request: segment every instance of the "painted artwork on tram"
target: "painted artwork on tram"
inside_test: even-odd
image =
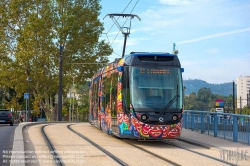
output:
[[[151,66],[126,66],[124,63],[125,61],[124,58],[108,65],[94,75],[90,85],[89,100],[90,100],[89,115],[89,122],[103,131],[103,132],[123,138],[154,139],[174,139],[180,137],[182,125],[183,101],[182,84],[182,79],[180,69],[177,67],[159,66],[161,67]],[[118,67],[122,65],[122,69]]]

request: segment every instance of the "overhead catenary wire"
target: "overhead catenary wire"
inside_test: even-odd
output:
[[[102,34],[106,34],[106,38],[109,40],[107,41],[111,44],[108,45],[112,45],[114,43],[121,31],[122,30],[119,30],[112,42],[110,43],[110,42],[109,37],[108,39],[108,34],[115,24],[114,22],[111,27],[112,28],[108,28],[110,29],[105,33]],[[130,13],[131,14],[137,5],[139,1],[140,0],[137,0],[137,1],[132,9]],[[122,12],[123,14],[125,11],[131,3],[133,1],[131,0]],[[128,19],[128,17],[123,24],[122,26],[124,26],[126,23]],[[114,52],[112,53],[114,53],[120,56],[121,55]],[[117,20],[120,18],[119,16]]]
[[[103,33],[107,35],[106,36],[108,40],[108,41],[110,44],[111,46],[113,44],[120,32],[121,31],[119,31],[112,42],[110,43],[108,36],[108,34],[115,24],[114,22],[112,25],[106,33]],[[124,12],[130,4],[132,1],[133,0],[131,0],[122,12],[123,14]],[[117,20],[120,18],[119,16]]]
[[[118,36],[120,34],[121,30],[119,30],[116,36],[112,42],[111,45],[112,45]],[[130,13],[131,14],[136,6],[139,0],[137,0],[137,1]],[[123,24],[122,27],[125,25],[128,19],[128,16],[127,18]],[[115,24],[114,22],[113,26]],[[118,18],[117,21],[119,18],[118,16]],[[124,12],[124,11],[123,10],[123,12]]]
[[[113,44],[119,34],[120,34],[121,30],[119,30],[116,36],[112,42],[111,45]],[[139,0],[137,0],[137,1],[130,13],[131,14],[136,6]],[[123,24],[122,27],[125,25],[128,19],[128,17]],[[115,24],[114,22],[113,26]],[[118,18],[117,21],[119,18],[118,16]]]
[[[132,1],[133,0],[131,0],[122,12],[123,14],[124,12],[130,4]],[[107,34],[108,34],[111,29],[112,29],[115,24],[114,22],[113,24],[108,31],[109,32],[104,33]],[[117,20],[120,18],[119,16]]]

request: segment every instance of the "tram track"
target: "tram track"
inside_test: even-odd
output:
[[[57,166],[68,165],[67,158],[64,158],[65,153],[60,153],[66,151],[81,150],[87,152],[81,155],[81,160],[86,163],[82,165],[101,165],[104,163],[109,163],[109,165],[156,165],[195,165],[203,163],[202,165],[238,165],[219,159],[219,151],[217,156],[215,150],[204,147],[179,140],[157,141],[142,141],[127,139],[116,138],[112,136],[102,132],[95,127],[84,124],[74,124],[70,123],[66,124],[43,124],[43,126],[38,126],[31,130],[32,132],[40,130],[40,132],[43,137],[39,137],[45,142],[42,146],[47,146],[50,152],[51,158]],[[41,146],[41,143],[39,143],[38,148],[46,148]],[[70,154],[74,156],[76,154]]]
[[[173,165],[183,165],[178,162],[174,162],[171,158],[171,160],[164,157],[163,152],[161,155],[160,150],[155,152],[154,152],[151,150],[149,150],[153,147],[160,147],[166,150],[167,152],[169,149],[173,149],[171,147],[177,148],[181,150],[184,150],[193,154],[198,155],[202,157],[204,157],[212,162],[213,161],[221,163],[220,165],[226,165],[235,166],[238,164],[231,163],[215,157],[205,154],[205,151],[201,152],[194,150],[191,149],[193,148],[186,148],[182,146],[179,146],[175,144],[168,141],[160,140],[151,141],[143,140],[142,141],[134,140],[123,139],[123,141],[134,147],[151,154],[152,155],[157,157]],[[196,149],[202,148],[208,151],[213,151],[208,148],[209,147],[201,146],[197,145],[199,144],[194,144],[183,141],[186,145],[188,144],[199,147],[199,148]],[[180,140],[179,140],[177,141],[182,141]],[[149,147],[151,148],[147,148],[147,147]],[[145,143],[144,145],[142,144]],[[215,151],[211,152],[212,153]],[[174,141],[176,141],[175,139]],[[146,143],[146,146],[145,145]],[[165,146],[166,145],[168,146]]]
[[[130,145],[147,153],[164,161],[170,164],[177,166],[182,166],[180,164],[172,161],[171,160],[157,154],[150,151],[146,149],[136,145],[129,142],[124,139],[121,141],[125,142]]]
[[[40,130],[47,145],[50,152],[50,154],[54,160],[54,164],[55,164],[58,166],[63,166],[68,165],[66,161],[66,164],[64,161],[64,157],[62,156],[61,158],[60,154],[61,152],[63,156],[65,152],[66,151],[61,150],[60,146],[61,147],[66,146],[71,146],[73,147],[72,151],[74,150],[74,146],[80,147],[81,145],[83,149],[84,148],[81,144],[76,143],[76,145],[69,145],[71,144],[65,145],[59,145],[59,143],[54,141],[58,140],[54,138],[54,136],[49,133],[51,132],[46,133],[46,127],[50,127],[52,128],[58,126],[55,124],[51,124],[49,125],[45,125],[41,127],[41,130]],[[103,148],[90,139],[74,130],[69,126],[73,125],[71,124],[65,126],[65,129],[63,129],[64,133],[66,128],[70,133],[71,133],[78,136],[75,137],[79,137],[83,140],[84,140],[103,153],[109,158],[110,158],[112,162],[109,163],[116,162],[110,165],[119,165],[126,166],[130,165],[120,159],[116,156]],[[103,159],[104,155],[102,155],[99,153],[95,153],[95,155],[85,155],[83,156],[93,158],[93,163],[101,163],[101,159],[100,161],[94,161],[96,157],[100,157]],[[69,165],[72,165],[74,163],[69,163]],[[68,137],[70,135],[71,137],[71,134],[68,133]],[[94,164],[97,165],[102,165],[100,164]],[[103,160],[104,162],[104,164],[106,160]],[[81,159],[84,160],[84,157]],[[69,141],[72,142],[73,140]],[[86,145],[89,146],[91,145]],[[70,154],[73,155],[75,154]]]
[[[74,130],[70,127],[72,125],[68,125],[67,127],[68,129],[82,138],[87,141],[95,147],[102,151],[103,152],[119,164],[121,164],[123,166],[129,166],[129,164],[128,164],[120,159],[121,158],[116,157],[116,156],[100,146],[101,145],[96,144],[95,142],[90,140],[90,139],[85,136]]]
[[[124,142],[135,148],[136,148],[151,155],[152,156],[153,156],[161,160],[162,160],[167,163],[173,165],[180,166],[181,164],[177,162],[175,162],[170,159],[153,152],[135,144],[130,142],[129,139],[120,139]],[[190,150],[188,151],[196,154],[197,154],[201,156],[210,158],[210,159],[214,160],[230,165],[235,165],[224,161],[222,161],[218,159],[204,154]],[[73,130],[70,126],[71,125],[67,126],[68,128],[81,137],[82,137],[87,140],[88,140],[94,145],[100,147],[100,146],[95,143],[88,138],[84,136],[76,131]],[[188,149],[180,147],[181,146],[176,146],[173,144],[167,142],[161,141],[162,142],[165,144],[166,144],[177,147],[177,148],[185,150],[189,150]],[[204,148],[208,148],[206,147],[204,146]],[[197,146],[199,145],[194,144]],[[103,149],[102,146],[101,149]],[[106,151],[105,148],[104,150]],[[203,147],[202,145],[201,147]]]
[[[65,166],[65,165],[61,159],[60,155],[58,154],[56,150],[54,145],[53,144],[50,140],[45,131],[44,130],[45,127],[49,125],[45,125],[41,127],[41,132],[46,142],[51,153],[51,155],[52,155],[56,165],[59,166]]]
[[[82,134],[71,128],[71,125],[66,126],[73,132],[82,138],[86,140],[92,144],[92,145],[96,147],[102,151],[106,154],[113,158],[115,160],[120,164],[124,166],[132,165],[130,164],[132,163],[127,163],[124,161],[123,161],[114,155],[110,152],[105,149],[93,141],[91,140],[87,137]],[[165,165],[171,165],[180,166],[180,164],[176,162],[171,161],[171,159],[168,159],[159,155],[158,155],[155,153],[153,153],[145,149],[140,147],[133,144],[131,144],[124,139],[118,139],[132,147],[138,149],[143,152],[148,154],[153,157],[158,159],[164,161]]]
[[[169,145],[185,150],[196,154],[204,157],[209,158],[216,161],[226,164],[233,166],[237,165],[235,164],[233,164],[226,161],[224,161],[218,158],[210,156],[200,152],[196,151],[186,148],[182,147],[177,145],[164,140],[160,141],[162,142]],[[208,147],[193,143],[188,142],[181,140],[178,141],[186,142],[185,143],[194,145],[200,147],[207,149],[208,149]]]
[[[235,164],[230,163],[226,161],[224,161],[220,159],[207,155],[200,152],[199,152],[189,149],[179,146],[176,145],[167,141],[161,140],[163,141],[154,141],[157,142],[161,142],[165,144],[167,144],[171,146],[176,147],[180,149],[182,149],[201,156],[212,159],[213,160],[223,163],[228,165],[235,166]],[[182,165],[176,162],[171,161],[171,160],[164,157],[156,153],[151,152],[153,151],[146,150],[148,149],[141,147],[143,146],[135,145],[136,144],[129,142],[131,141],[127,141],[127,139],[123,139],[123,141],[132,146],[148,153],[169,163],[177,166]],[[197,146],[202,147],[206,149],[210,149],[208,147],[196,144],[193,144],[189,142],[184,142],[186,141],[178,140],[180,141]],[[146,141],[144,142],[148,142],[150,141]]]

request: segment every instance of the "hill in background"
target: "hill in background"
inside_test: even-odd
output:
[[[212,84],[208,83],[205,81],[197,79],[189,79],[187,80],[183,80],[183,83],[186,88],[185,91],[185,95],[189,94],[193,92],[197,93],[199,90],[199,89],[203,87],[210,88],[210,89],[213,94],[217,94],[225,96],[230,96],[228,95],[233,94],[233,84],[232,82],[220,84]],[[235,92],[236,90],[236,84],[235,86]]]

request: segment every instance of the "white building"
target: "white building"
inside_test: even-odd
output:
[[[250,99],[250,76],[241,77],[243,76],[237,78],[237,80],[236,85],[237,83],[237,108],[244,108],[242,107],[247,106],[247,95],[249,100],[250,100],[249,97]],[[250,102],[248,102],[249,103],[250,105]]]

